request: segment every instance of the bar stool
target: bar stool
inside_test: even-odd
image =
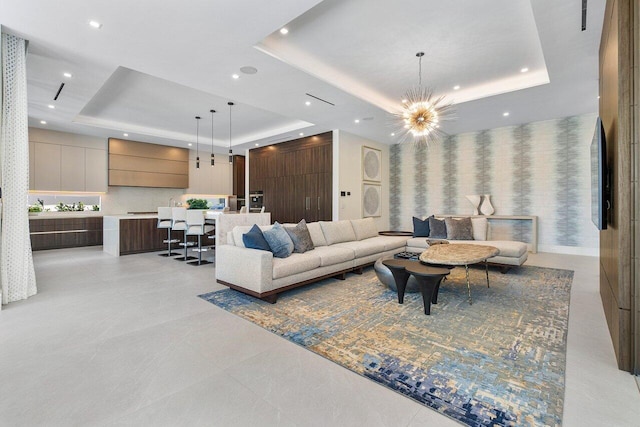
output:
[[[186,219],[187,211],[185,207],[172,207],[172,231],[184,231],[184,239],[183,243],[180,243],[180,246],[184,246],[184,257],[173,258],[176,260],[183,261],[193,260],[197,258],[187,256],[187,251],[189,246],[195,245],[195,243],[187,241],[187,226]]]
[[[173,221],[172,220],[172,207],[158,207],[158,218],[157,229],[167,229],[167,239],[162,241],[167,244],[167,253],[157,254],[160,256],[166,257],[180,255],[176,252],[172,252],[172,247],[170,246],[174,243],[178,243],[180,239],[172,239],[171,233]]]
[[[198,260],[187,264],[197,266],[211,263],[211,261],[206,260],[202,260],[202,253],[207,251],[210,249],[202,247],[201,237],[206,234],[214,230],[214,226],[205,223],[205,219],[204,212],[199,210],[188,210],[186,213],[186,220],[187,228],[185,234],[187,236],[192,235],[196,235],[198,239],[198,247],[193,249],[193,250],[198,252]]]
[[[240,209],[239,213],[247,213],[247,208],[246,206],[242,206]]]

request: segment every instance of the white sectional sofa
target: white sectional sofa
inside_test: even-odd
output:
[[[389,236],[379,236],[373,218],[311,223],[307,224],[315,249],[304,253],[294,253],[286,258],[275,258],[271,252],[244,247],[242,235],[250,230],[250,226],[237,226],[227,235],[227,244],[218,246],[216,250],[216,278],[217,282],[253,296],[274,303],[277,299],[278,293],[325,278],[336,276],[343,279],[346,273],[352,271],[361,272],[363,267],[372,264],[381,256],[392,255],[405,250],[407,237]],[[270,225],[259,227],[263,230],[270,229]]]
[[[361,273],[363,267],[373,264],[378,258],[406,251],[413,252],[423,252],[428,246],[426,237],[379,236],[373,217],[364,219],[309,223],[307,225],[315,249],[304,253],[294,253],[286,258],[275,258],[271,252],[244,247],[242,235],[250,230],[251,226],[236,226],[227,236],[227,243],[216,247],[216,279],[218,283],[272,303],[276,302],[278,293],[329,277],[336,277],[344,279],[346,273],[353,271]],[[488,222],[483,218],[473,218],[472,223],[474,240],[451,240],[450,244],[465,243],[496,246],[500,251],[499,255],[489,259],[489,264],[500,265],[504,271],[512,266],[522,265],[527,259],[527,245],[521,242],[487,240]],[[260,226],[262,230],[270,229],[272,225]]]
[[[514,241],[492,240],[488,239],[490,234],[488,222],[486,218],[471,218],[473,233],[473,240],[447,240],[451,244],[458,244],[462,243],[469,244],[486,245],[498,248],[500,252],[497,256],[493,257],[488,260],[489,265],[496,265],[501,267],[501,272],[506,273],[510,267],[522,265],[528,259],[528,248],[526,244],[522,242]],[[407,240],[406,247],[408,252],[421,252],[428,248],[428,238],[422,237],[415,237]]]

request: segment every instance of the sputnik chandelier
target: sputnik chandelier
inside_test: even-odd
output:
[[[408,89],[402,101],[403,105],[402,110],[395,114],[402,123],[400,142],[402,143],[406,142],[418,145],[424,144],[428,146],[432,143],[438,142],[445,134],[440,128],[442,122],[453,118],[454,111],[452,102],[446,102],[444,94],[435,98],[432,87],[422,87],[422,58],[425,52],[419,52],[415,54],[419,59],[419,86]]]

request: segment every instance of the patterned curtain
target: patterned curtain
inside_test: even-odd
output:
[[[37,293],[36,281],[31,250],[27,207],[28,203],[29,159],[26,65],[26,43],[24,39],[2,33],[1,48],[1,66],[2,84],[0,134],[0,182],[2,193],[2,205],[0,239],[0,286],[2,290],[0,297],[0,305],[27,298]]]

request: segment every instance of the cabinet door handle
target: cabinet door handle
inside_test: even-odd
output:
[[[305,208],[306,210],[310,210],[310,197],[306,197],[305,200]]]
[[[321,210],[320,205],[321,201],[321,197],[318,197],[318,201],[317,205],[318,207],[318,211],[320,211]]]

